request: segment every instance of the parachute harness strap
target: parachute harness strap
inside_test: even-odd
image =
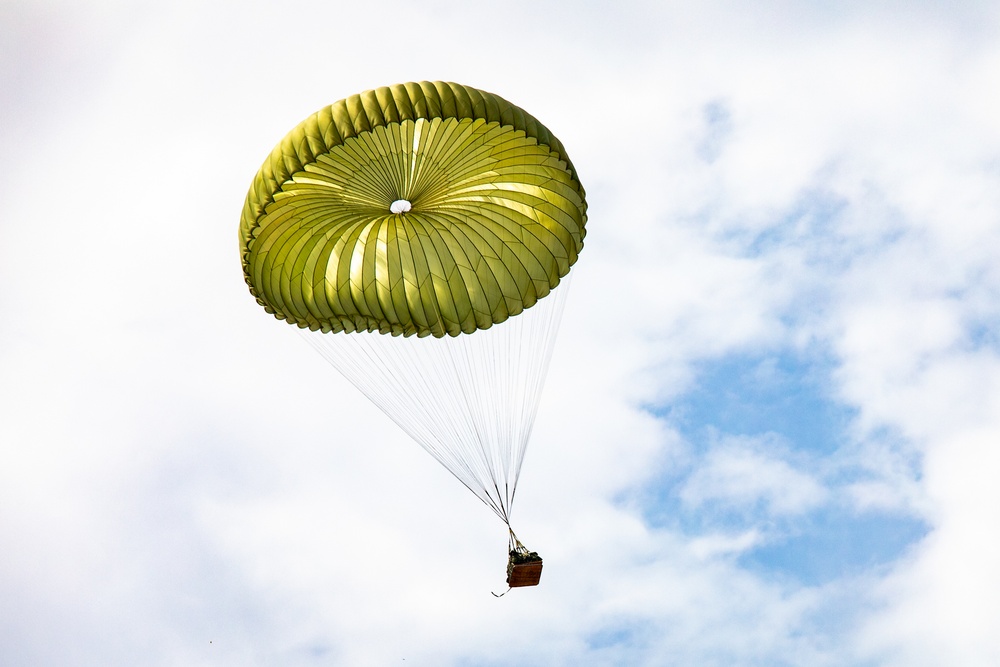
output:
[[[518,539],[508,523],[509,535],[509,549],[510,553],[525,554],[529,553],[529,551]]]
[[[529,550],[519,541],[508,522],[509,538],[509,551],[511,555],[515,554],[523,555],[529,553]],[[498,598],[502,597],[511,590],[510,585],[507,590],[500,594],[490,591],[493,596]]]

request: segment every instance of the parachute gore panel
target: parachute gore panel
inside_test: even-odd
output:
[[[254,179],[241,216],[240,239],[244,276],[257,302],[274,315],[304,328],[326,332],[376,331],[395,335],[450,336],[486,329],[529,308],[551,291],[570,270],[583,246],[586,218],[585,192],[561,143],[536,119],[498,96],[454,83],[422,82],[384,87],[347,98],[315,113],[292,130],[272,152]]]

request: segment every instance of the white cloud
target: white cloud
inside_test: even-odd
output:
[[[825,502],[828,493],[823,485],[811,475],[795,468],[780,456],[782,448],[773,438],[732,438],[713,446],[684,483],[679,492],[682,501],[693,508],[716,504],[726,510],[742,513],[757,511],[762,505],[767,515],[776,516],[800,514],[814,509]]]

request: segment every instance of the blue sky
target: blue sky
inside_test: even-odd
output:
[[[618,665],[999,665],[1000,525],[1000,345],[1000,107],[993,91],[1000,76],[1000,14],[993,3],[816,3],[512,2],[503,13],[468,3],[388,1],[375,10],[345,3],[80,3],[16,0],[0,8],[0,278],[0,621],[0,662],[13,664],[200,665]],[[243,285],[235,235],[249,181],[277,140],[314,110],[366,88],[423,78],[457,81],[503,95],[541,119],[565,144],[588,192],[589,226],[513,509],[519,536],[546,558],[542,586],[493,598],[503,585],[506,539],[502,523],[282,324],[262,313]]]
[[[781,452],[795,460],[798,467],[820,477],[833,489],[870,476],[864,468],[842,464],[843,451],[851,446],[849,429],[854,412],[824,393],[830,382],[831,361],[820,353],[771,352],[752,356],[743,354],[703,364],[696,370],[696,386],[667,406],[653,413],[675,426],[691,446],[695,468],[728,439],[758,440],[760,449]],[[655,525],[670,526],[693,537],[713,529],[739,530],[758,529],[763,533],[763,542],[739,555],[742,564],[767,576],[792,578],[808,585],[819,585],[847,575],[856,575],[899,559],[909,547],[925,536],[928,527],[919,517],[900,512],[862,511],[833,500],[790,516],[772,517],[762,502],[737,506],[711,499],[693,506],[684,502],[683,488],[692,469],[673,465],[645,488],[648,520]],[[915,462],[913,474],[920,474]]]

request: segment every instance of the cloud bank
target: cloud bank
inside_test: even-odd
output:
[[[1000,362],[1000,104],[992,91],[1000,74],[997,10],[985,2],[939,8],[886,2],[826,9],[789,1],[751,10],[732,3],[512,4],[504,12],[442,2],[383,4],[377,10],[304,2],[290,9],[258,3],[77,6],[21,2],[2,9],[3,194],[0,200],[0,570],[0,653],[12,664],[207,665],[425,664],[992,665],[1000,663],[998,575]],[[253,172],[284,132],[315,109],[365,88],[421,78],[456,80],[504,95],[542,119],[568,147],[588,192],[591,218],[514,510],[518,534],[547,559],[542,586],[498,599],[505,559],[502,525],[281,323],[259,311],[241,281],[236,246],[238,212]]]

